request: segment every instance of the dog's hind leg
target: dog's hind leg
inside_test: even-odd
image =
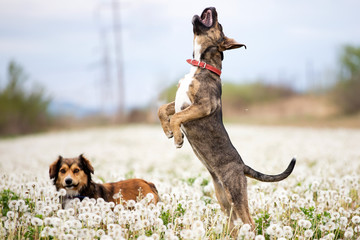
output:
[[[227,195],[224,188],[223,188],[222,184],[214,174],[211,174],[213,179],[213,185],[214,183],[216,197],[220,205],[222,210],[231,218],[230,220],[230,224],[228,227],[229,232],[233,233],[231,234],[236,234],[237,232],[237,230],[235,228],[234,221],[238,219],[238,217],[236,213],[234,212],[232,204],[229,201]],[[234,235],[233,235],[234,237],[236,236]]]
[[[243,173],[243,169],[242,166],[234,163],[235,164],[228,164],[226,171],[221,171],[225,173],[221,178],[223,185],[225,194],[228,200],[232,205],[234,217],[233,220],[240,218],[244,224],[250,224],[254,229],[255,224],[250,214],[249,210],[247,192],[247,181],[246,177]]]
[[[211,173],[212,178],[215,189],[215,194],[218,201],[222,209],[225,213],[229,215],[231,210],[231,204],[228,200],[225,192],[221,182],[219,180],[214,173]]]

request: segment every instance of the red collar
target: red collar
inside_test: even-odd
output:
[[[207,69],[215,73],[219,76],[221,75],[221,70],[220,70],[215,67],[205,63],[205,62],[198,61],[194,59],[187,59],[186,61],[190,64],[194,66],[195,66]]]

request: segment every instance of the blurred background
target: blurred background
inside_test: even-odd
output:
[[[204,7],[215,6],[226,35],[246,44],[247,48],[226,52],[223,64],[223,108],[225,121],[246,124],[290,125],[320,127],[360,127],[360,41],[359,16],[360,2],[355,0],[333,1],[320,0],[290,1],[281,0],[275,1],[262,0],[250,1],[228,0],[215,3],[211,1],[123,0],[79,0],[75,1],[19,0],[0,0],[0,136],[5,136],[59,129],[130,123],[157,123],[157,108],[162,104],[174,100],[178,80],[188,72],[190,67],[184,60],[192,57],[193,34],[191,20],[194,14],[200,15]]]

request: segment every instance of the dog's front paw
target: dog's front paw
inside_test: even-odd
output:
[[[165,134],[168,138],[172,138],[173,136],[173,131],[171,129],[169,122],[164,122],[163,124],[162,122],[162,127]]]
[[[183,141],[184,137],[184,134],[180,132],[181,133],[177,136],[175,136],[174,140],[176,148],[181,148],[183,146],[184,140]]]
[[[169,139],[173,137],[173,135],[172,131],[168,130],[170,131],[165,131],[165,134]]]

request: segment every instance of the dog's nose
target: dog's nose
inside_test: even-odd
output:
[[[68,185],[72,184],[72,179],[70,178],[66,178],[65,181],[66,184]]]

